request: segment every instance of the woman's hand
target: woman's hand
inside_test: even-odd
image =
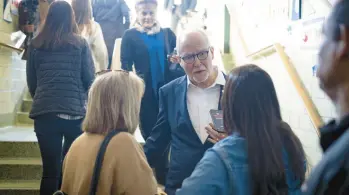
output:
[[[210,142],[214,144],[227,137],[229,135],[226,133],[221,133],[215,130],[214,126],[211,122],[209,125],[205,127],[206,131],[209,135],[210,137],[208,139]]]
[[[171,55],[173,56],[169,56],[170,62],[174,64],[179,64],[180,62],[180,57],[175,55]]]

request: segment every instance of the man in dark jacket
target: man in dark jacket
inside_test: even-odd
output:
[[[101,27],[103,34],[104,40],[106,44],[108,52],[109,64],[108,68],[110,68],[111,62],[112,60],[115,41],[117,38],[121,38],[126,30],[130,28],[130,21],[129,8],[124,0],[92,0],[93,16],[95,21],[99,23]]]
[[[349,0],[341,0],[334,8],[324,27],[324,41],[321,47],[319,55],[319,66],[317,70],[317,75],[320,81],[320,86],[328,96],[334,104],[338,113],[338,117],[322,128],[320,129],[321,133],[320,143],[324,152],[324,156],[317,166],[313,170],[309,178],[302,187],[303,195],[349,195],[349,104],[349,17]]]

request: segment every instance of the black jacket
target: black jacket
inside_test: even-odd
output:
[[[141,105],[140,118],[140,127],[143,136],[145,140],[149,135],[156,122],[157,117],[158,113],[158,97],[154,94],[154,90],[152,88],[152,81],[150,69],[150,61],[149,52],[147,47],[140,35],[140,32],[134,28],[126,31],[122,39],[121,48],[121,59],[122,69],[132,71],[133,64],[138,75],[144,79],[145,85],[145,92],[142,101]],[[168,61],[165,62],[164,75],[165,81],[159,87],[185,74],[183,69],[175,70],[170,70],[170,65]],[[167,35],[167,38],[163,39],[168,41],[168,47],[165,46],[164,50],[165,56],[166,56],[173,51],[176,45],[176,37],[174,33],[168,28],[163,28],[164,36]]]
[[[171,143],[171,156],[169,169],[166,182],[166,192],[172,192],[181,187],[183,180],[190,176],[196,165],[203,156],[207,149],[214,145],[207,140],[203,145],[199,138],[191,122],[188,111],[186,99],[187,93],[187,76],[183,76],[169,83],[161,88],[159,92],[159,113],[157,122],[144,146],[144,152],[151,167],[156,167],[160,157],[165,150]]]
[[[29,57],[26,68],[28,89],[33,99],[32,109],[30,113],[30,118],[34,118],[40,115],[51,113],[59,113],[80,116],[85,116],[85,106],[87,99],[88,90],[94,79],[94,64],[88,44],[83,38],[80,45],[69,45],[54,51],[38,49],[30,45],[29,52]]]
[[[338,124],[333,120],[327,125],[320,129],[321,133],[320,143],[324,153],[322,160],[313,169],[311,174],[308,179],[305,183],[303,189],[303,195],[349,195],[349,115]]]

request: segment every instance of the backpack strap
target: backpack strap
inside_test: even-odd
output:
[[[117,130],[113,130],[105,137],[100,147],[96,160],[94,170],[90,187],[90,190],[89,195],[96,195],[99,178],[102,165],[104,157],[105,152],[108,145],[111,139],[116,135],[123,131]]]

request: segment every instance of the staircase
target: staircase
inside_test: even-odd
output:
[[[24,99],[19,112],[17,113],[15,126],[10,127],[0,128],[0,195],[39,195],[39,190],[42,168],[40,153],[33,126],[33,120],[29,119],[29,113],[32,104],[32,100],[28,92],[24,95]]]
[[[21,107],[20,111],[18,112],[17,113],[16,119],[17,125],[28,125],[33,126],[34,122],[33,120],[29,118],[29,113],[31,109],[32,105],[32,101],[33,102],[29,92],[27,91],[24,97]]]

